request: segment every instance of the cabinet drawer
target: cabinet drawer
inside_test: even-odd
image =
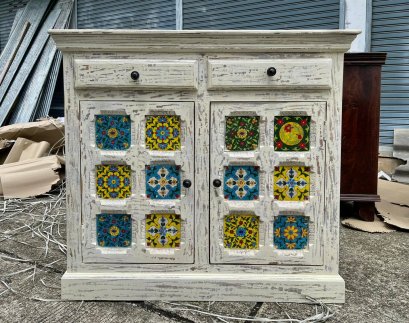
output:
[[[163,88],[164,89],[174,88],[197,89],[197,61],[193,60],[150,60],[112,59],[108,60],[82,59],[77,59],[75,62],[75,88],[97,88],[101,87],[114,88],[153,89]],[[138,73],[137,79],[133,79],[130,74],[135,71]]]
[[[209,74],[208,81],[208,88],[213,90],[222,89],[257,88],[320,88],[330,88],[331,82],[331,59],[261,59],[259,60],[209,60],[208,70]],[[267,71],[270,67],[275,69],[275,75],[268,76]]]

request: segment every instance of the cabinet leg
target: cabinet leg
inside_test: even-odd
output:
[[[354,210],[356,215],[362,220],[370,222],[374,221],[375,215],[375,206],[374,202],[354,202]]]

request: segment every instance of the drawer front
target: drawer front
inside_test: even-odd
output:
[[[186,60],[182,61],[174,60],[147,60],[113,59],[109,60],[81,59],[75,60],[75,88],[92,88],[107,87],[111,88],[156,89],[160,88],[167,89],[172,88],[197,89],[197,61],[193,60]],[[135,71],[138,73],[137,79],[133,79],[130,74]]]
[[[208,88],[215,90],[219,89],[260,88],[306,88],[321,89],[330,88],[331,82],[331,59],[263,59],[261,60],[209,60],[209,69]],[[274,75],[268,75],[267,71],[270,67],[275,69]]]

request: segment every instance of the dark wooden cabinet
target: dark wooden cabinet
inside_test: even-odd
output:
[[[344,69],[342,123],[342,146],[341,169],[341,201],[352,201],[357,214],[362,220],[373,221],[375,213],[374,202],[381,200],[377,192],[377,184],[379,140],[380,99],[381,77],[381,68],[385,61],[386,53],[347,53],[344,57]]]

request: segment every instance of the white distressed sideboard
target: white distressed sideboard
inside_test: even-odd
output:
[[[68,268],[62,279],[62,295],[63,299],[213,301],[272,301],[309,302],[308,296],[324,302],[344,302],[344,280],[338,275],[339,241],[339,195],[341,108],[343,55],[359,31],[175,31],[103,30],[51,30],[51,34],[64,56],[65,115],[66,119],[67,222]]]

